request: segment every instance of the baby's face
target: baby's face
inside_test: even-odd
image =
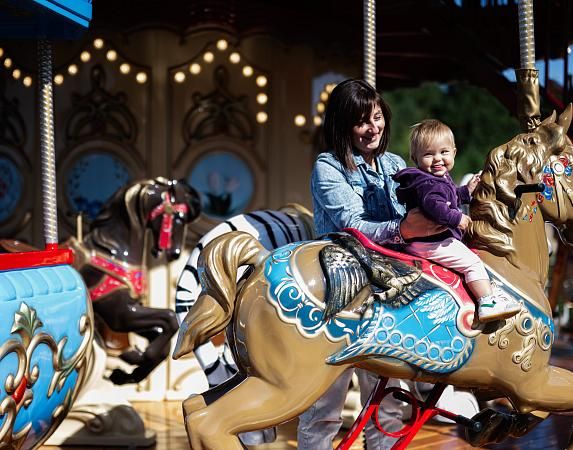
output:
[[[433,140],[427,148],[419,150],[416,159],[417,165],[420,170],[431,173],[436,176],[443,176],[454,167],[454,161],[456,150],[451,141],[447,136],[442,136]]]

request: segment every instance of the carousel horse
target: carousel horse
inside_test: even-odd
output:
[[[573,373],[548,364],[554,337],[552,312],[544,291],[548,273],[548,253],[544,220],[561,227],[565,239],[573,237],[573,148],[566,136],[571,120],[571,106],[556,120],[555,113],[531,132],[519,135],[489,153],[470,210],[473,221],[467,243],[480,254],[495,285],[523,303],[521,311],[512,318],[487,324],[474,323],[475,305],[459,276],[429,261],[377,246],[355,230],[314,241],[290,244],[270,252],[248,233],[232,232],[215,239],[203,251],[199,270],[203,292],[182,323],[173,357],[180,358],[228,326],[228,335],[240,372],[227,383],[236,386],[217,399],[214,391],[192,396],[183,402],[186,429],[193,449],[242,449],[237,433],[273,426],[290,420],[312,405],[348,366],[364,368],[382,376],[445,384],[488,392],[491,398],[507,397],[512,404],[514,421],[505,434],[522,435],[553,412],[573,411]],[[237,267],[252,265],[251,275],[237,287]],[[540,186],[544,192],[531,193]]]
[[[144,239],[146,231],[150,229],[153,240],[151,251],[154,256],[164,253],[168,262],[179,257],[184,243],[184,233],[186,225],[197,218],[200,212],[199,195],[184,182],[159,178],[135,182],[117,191],[106,204],[91,225],[90,230],[81,242],[72,237],[62,246],[71,248],[75,256],[74,265],[84,279],[91,298],[95,316],[114,332],[134,332],[150,342],[144,350],[131,348],[122,352],[119,356],[126,363],[136,366],[130,374],[119,368],[113,370],[110,379],[114,384],[137,383],[141,381],[168,356],[170,349],[170,340],[179,327],[174,311],[167,309],[147,307],[140,302],[146,291],[146,271],[142,264],[145,250]]]
[[[148,340],[149,344],[144,351],[130,348],[119,355],[122,360],[137,367],[130,373],[115,368],[110,377],[114,384],[136,383],[141,381],[168,356],[170,349],[170,340],[179,327],[173,310],[145,307],[140,301],[146,290],[146,271],[142,264],[144,255],[144,238],[146,231],[150,230],[153,237],[151,251],[154,256],[164,253],[169,262],[180,256],[184,240],[185,226],[197,218],[200,212],[199,195],[184,182],[159,178],[134,182],[118,190],[106,203],[101,212],[92,223],[89,231],[81,241],[72,237],[60,246],[71,249],[74,254],[74,267],[83,278],[88,289],[96,319],[101,321],[114,332],[134,332]],[[8,251],[29,251],[34,249],[17,241],[3,240],[0,245]]]

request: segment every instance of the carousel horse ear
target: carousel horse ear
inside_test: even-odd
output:
[[[556,119],[556,111],[554,110],[552,114],[544,120],[541,122],[540,126],[545,125],[547,125],[551,123],[554,123]]]
[[[571,123],[572,117],[573,107],[571,103],[570,102],[562,113],[561,113],[557,122],[563,127],[565,133],[567,132]]]

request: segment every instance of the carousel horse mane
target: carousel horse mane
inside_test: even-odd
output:
[[[524,208],[522,204],[514,211],[516,196],[513,188],[520,183],[536,178],[541,172],[548,159],[552,154],[556,155],[564,152],[562,146],[551,146],[551,151],[549,155],[547,141],[535,135],[544,132],[543,126],[551,126],[555,119],[555,114],[543,122],[535,132],[518,135],[509,142],[494,149],[488,155],[481,176],[481,181],[474,192],[470,212],[473,221],[466,235],[467,240],[472,248],[486,250],[497,256],[506,257],[511,263],[515,260],[516,250],[513,244],[513,228]],[[573,157],[569,146],[566,153]]]

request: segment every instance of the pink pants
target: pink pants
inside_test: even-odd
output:
[[[480,280],[488,280],[489,277],[483,264],[479,257],[459,240],[453,238],[449,238],[439,242],[413,242],[406,247],[406,251],[411,254],[436,262],[449,269],[451,269],[463,274],[466,282],[470,282]]]

